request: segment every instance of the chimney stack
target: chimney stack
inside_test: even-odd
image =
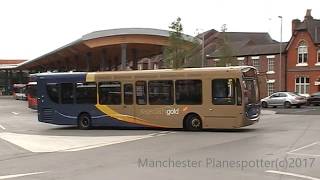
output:
[[[295,19],[293,20],[292,21],[292,35],[294,32],[301,22],[299,19]]]
[[[311,9],[307,9],[306,14],[304,18],[305,20],[309,20],[314,18],[311,16]]]

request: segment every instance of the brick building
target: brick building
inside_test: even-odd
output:
[[[210,35],[215,37],[209,37],[205,36],[207,40],[205,42],[205,52],[208,54],[207,59],[208,57],[207,66],[215,66],[215,63],[220,60],[221,56],[220,49],[218,41],[223,37],[221,36],[226,36],[228,40],[229,45],[232,50],[232,56],[234,56],[235,62],[231,65],[250,65],[256,67],[259,73],[260,85],[260,96],[264,97],[274,92],[279,91],[284,91],[286,88],[286,72],[286,65],[285,61],[286,57],[285,51],[286,43],[281,43],[281,59],[280,56],[280,43],[272,39],[268,33],[237,32],[225,32],[223,33],[215,31],[209,31]]]
[[[303,21],[296,19],[292,20],[292,36],[286,48],[287,52],[287,87],[288,91],[292,91],[297,92],[301,94],[311,94],[320,91],[320,19],[314,19],[311,15],[311,11],[312,10],[308,9],[305,16]]]

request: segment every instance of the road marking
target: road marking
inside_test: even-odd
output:
[[[297,177],[305,179],[314,180],[320,180],[319,178],[311,177],[312,176],[307,176],[299,174],[292,173],[286,172],[277,171],[271,170],[266,170],[268,171],[264,171],[268,173],[278,174],[290,176]]]
[[[304,112],[313,111],[313,109],[305,109],[307,110],[302,110],[296,111],[293,113],[300,113]]]
[[[28,176],[42,174],[47,172],[35,172],[33,173],[19,174],[12,175],[0,176],[0,180],[5,179],[15,178],[20,177]]]
[[[320,155],[318,154],[312,154],[302,153],[298,153],[297,151],[311,147],[319,144],[320,142],[316,142],[312,143],[308,145],[292,150],[286,153],[294,155],[309,156],[316,157],[320,157]]]
[[[288,153],[292,153],[306,148],[313,146],[319,143],[320,142],[314,142],[314,143],[301,147],[288,152]]]
[[[100,136],[96,137],[88,136],[56,136],[36,135],[9,133],[4,132],[0,134],[0,138],[11,143],[21,147],[22,148],[32,152],[65,152],[86,150],[94,148],[133,141],[154,137],[157,137],[157,134],[166,135],[170,133],[166,132],[166,134],[160,133],[155,133],[143,135],[138,135],[116,136]]]
[[[0,128],[4,130],[6,130],[6,128],[4,126],[0,125]]]
[[[16,112],[11,112],[12,114],[16,115],[20,114]]]

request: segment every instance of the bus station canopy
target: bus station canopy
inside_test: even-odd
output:
[[[137,69],[137,60],[146,57],[150,57],[164,53],[163,52],[163,48],[168,45],[170,32],[165,30],[145,28],[124,28],[120,29],[114,29],[97,31],[87,34],[76,40],[59,48],[41,56],[23,63],[16,68],[24,70],[47,71],[55,70],[62,71],[94,71],[117,70],[124,70],[129,67],[132,69]],[[185,41],[190,43],[194,41],[194,37],[183,34],[183,38]]]

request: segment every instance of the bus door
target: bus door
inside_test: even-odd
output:
[[[134,115],[133,110],[133,83],[124,81],[105,81],[103,82],[99,82],[99,104],[103,106],[107,106],[108,107],[106,111],[105,110],[106,115],[110,116],[116,119],[127,121],[128,121],[128,116],[132,116]],[[115,125],[113,124],[108,124],[111,125]]]
[[[211,98],[208,109],[207,114],[209,116],[209,120],[204,123],[208,125],[206,126],[217,128],[229,128],[232,126],[236,126],[236,121],[238,118],[243,116],[243,112],[241,104],[241,89],[239,93],[238,86],[240,85],[238,79],[228,78],[219,78],[211,80],[211,84],[211,91]],[[236,95],[239,94],[239,96]]]
[[[133,82],[123,82],[122,91],[123,98],[122,109],[122,114],[128,115],[130,116],[134,116],[134,104],[133,106],[134,98],[134,89]]]

